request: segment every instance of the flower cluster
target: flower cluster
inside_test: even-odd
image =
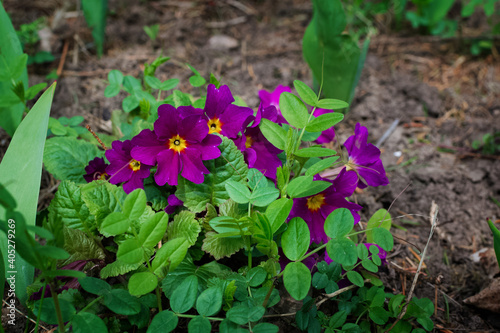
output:
[[[259,95],[261,102],[255,114],[251,108],[234,105],[235,100],[228,87],[224,85],[218,88],[211,83],[208,87],[205,105],[203,109],[186,106],[175,107],[169,104],[161,105],[158,109],[158,118],[155,122],[153,130],[146,129],[130,140],[112,142],[112,148],[106,151],[105,156],[110,165],[100,158],[93,159],[86,168],[87,173],[84,177],[88,182],[98,179],[106,179],[113,184],[123,183],[124,190],[128,193],[138,188],[144,188],[144,179],[148,177],[153,169],[155,183],[160,186],[168,185],[176,187],[180,176],[196,184],[202,183],[209,171],[202,162],[218,158],[221,154],[218,146],[222,142],[221,135],[231,139],[242,153],[249,167],[258,169],[267,177],[275,182],[277,169],[283,164],[278,156],[282,151],[270,143],[264,136],[259,127],[263,118],[278,124],[287,123],[279,107],[279,100],[282,92],[291,92],[291,88],[279,85],[272,93],[261,89]],[[289,218],[300,217],[306,221],[311,231],[311,243],[325,243],[329,240],[324,231],[324,222],[328,215],[338,208],[346,208],[350,210],[357,224],[360,219],[359,212],[362,207],[347,200],[358,187],[387,185],[388,181],[380,157],[380,150],[367,142],[368,130],[357,123],[354,135],[348,138],[344,144],[349,159],[340,167],[315,176],[315,180],[327,181],[332,184],[325,190],[312,196],[295,199]],[[322,132],[315,141],[320,144],[329,144],[335,141],[335,131],[331,128]],[[167,212],[172,213],[184,204],[172,193],[168,199]],[[334,111],[333,110],[315,109],[315,116]]]

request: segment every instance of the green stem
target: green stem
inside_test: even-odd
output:
[[[105,296],[100,296],[93,300],[89,303],[83,308],[78,312],[78,314],[82,313],[86,311],[90,308],[95,304],[101,300]],[[65,329],[68,329],[70,324],[69,322],[65,327]]]
[[[362,316],[367,312],[368,312],[368,309],[365,309],[359,316],[356,321],[355,324],[357,325]]]
[[[41,311],[43,304],[43,303],[45,296],[46,289],[47,283],[44,283],[44,285],[42,291],[41,299],[40,300],[39,313],[38,313],[35,327],[34,332],[38,332],[38,328],[41,314],[42,311]],[[27,325],[26,325],[27,327],[29,326]]]
[[[158,305],[159,311],[160,313],[162,310],[161,297],[160,288],[158,285],[156,288],[156,293]]]
[[[199,317],[196,315],[191,315],[175,313],[176,316],[179,317],[188,318],[192,318]],[[225,318],[211,317],[204,317],[206,318],[213,321],[223,321],[224,319]]]
[[[274,281],[276,280],[273,280],[273,282],[270,288],[269,289],[268,293],[267,293],[263,303],[263,307],[266,308],[267,306],[267,304],[274,288]]]
[[[64,333],[65,329],[64,321],[63,320],[59,302],[55,284],[53,283],[48,284],[50,285],[52,297],[54,301],[54,305],[56,313],[58,324],[58,328],[61,333]]]
[[[297,261],[302,261],[309,257],[310,256],[325,248],[326,248],[327,244],[324,244],[314,250],[306,254]]]

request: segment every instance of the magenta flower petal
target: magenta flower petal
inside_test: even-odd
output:
[[[175,212],[176,208],[182,206],[184,202],[179,199],[173,194],[170,194],[167,200],[168,202],[168,206],[164,209],[167,214],[172,214]]]
[[[210,84],[207,89],[207,97],[204,110],[209,119],[211,119],[225,112],[226,108],[234,101],[231,91],[227,85],[223,85],[218,89],[212,84]]]
[[[207,135],[205,139],[199,144],[191,144],[190,147],[194,149],[194,148],[198,149],[201,153],[201,160],[209,160],[217,158],[221,155],[220,149],[218,147],[222,141],[221,137],[214,135]]]
[[[191,149],[186,149],[184,157],[182,161],[183,162],[183,166],[181,175],[188,180],[192,182],[197,184],[201,184],[204,180],[204,174],[208,174],[209,170],[202,163],[200,151]]]
[[[291,88],[286,86],[279,85],[273,92],[269,92],[264,90],[259,90],[259,96],[264,108],[271,106],[275,106],[277,110],[277,119],[278,123],[288,123],[283,116],[279,107],[279,103],[280,97],[283,92],[291,92]]]
[[[179,154],[170,149],[165,149],[157,155],[158,166],[155,175],[155,181],[158,185],[162,186],[168,183],[169,185],[176,186],[178,183],[178,175],[180,171],[181,167],[181,162]]]
[[[347,139],[344,145],[349,155],[348,168],[355,170],[359,176],[360,180],[358,184],[359,188],[363,188],[367,186],[384,186],[389,184],[383,165],[380,159],[380,150],[375,146],[367,142],[368,134],[367,128],[357,123],[355,129],[355,134]]]
[[[166,148],[167,142],[166,140],[161,141],[157,139],[157,137],[153,131],[145,129],[132,139],[132,141],[135,147],[131,150],[131,156],[135,159],[149,165],[156,165],[156,156]]]

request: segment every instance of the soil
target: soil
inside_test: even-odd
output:
[[[439,206],[438,223],[424,259],[425,268],[414,291],[418,297],[428,297],[437,302],[435,322],[441,330],[482,332],[500,330],[499,315],[465,304],[464,300],[486,288],[498,272],[494,253],[487,251],[477,263],[470,256],[479,250],[492,247],[493,239],[485,219],[499,220],[500,208],[490,198],[500,199],[500,177],[499,156],[486,156],[471,148],[471,143],[485,134],[500,131],[500,70],[498,54],[476,59],[457,48],[454,41],[448,42],[431,37],[408,36],[386,33],[373,38],[354,101],[346,118],[336,129],[338,142],[343,142],[352,132],[357,121],[370,130],[369,142],[376,143],[397,120],[397,127],[380,146],[383,160],[391,184],[385,187],[369,188],[354,194],[354,200],[363,206],[362,221],[366,221],[379,208],[390,209],[395,225],[396,246],[382,275],[389,290],[408,293],[419,258],[416,251],[424,249],[431,227],[429,212],[433,201]],[[173,58],[157,72],[162,80],[175,77],[181,80],[180,90],[197,93],[187,82],[191,72],[184,64],[189,63],[203,74],[214,73],[250,106],[257,108],[259,89],[273,90],[279,84],[293,86],[293,80],[298,79],[311,85],[311,72],[302,57],[301,40],[312,14],[311,2],[307,0],[183,1],[143,1],[109,0],[111,13],[106,26],[106,54],[99,60],[93,53],[90,34],[83,21],[69,18],[54,30],[53,53],[57,59],[51,65],[30,66],[30,85],[44,81],[47,73],[59,65],[64,44],[68,42],[69,50],[57,88],[52,109],[52,117],[81,115],[98,131],[109,131],[111,111],[118,108],[124,95],[108,99],[103,96],[108,71],[114,69],[137,77],[146,62],[150,62],[162,53]],[[4,6],[12,15],[15,27],[43,15],[53,18],[56,10],[63,7],[63,1],[22,1],[4,0]],[[42,182],[40,209],[50,200],[55,192],[54,181],[47,173]],[[142,27],[160,23],[160,31],[156,42],[150,41]],[[0,158],[8,145],[8,137],[3,132],[0,136]],[[86,46],[75,55],[75,33]],[[278,323],[283,328],[294,322],[285,318]]]

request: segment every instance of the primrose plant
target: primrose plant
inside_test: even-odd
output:
[[[51,260],[27,289],[26,305],[45,325],[57,325],[59,330],[107,332],[170,332],[179,326],[191,332],[222,331],[279,332],[272,315],[280,312],[278,304],[291,298],[304,303],[295,314],[297,328],[313,332],[366,332],[383,331],[393,326],[392,332],[432,331],[433,303],[415,298],[407,305],[403,295],[386,294],[377,274],[393,247],[390,213],[381,209],[365,224],[359,214],[362,207],[348,199],[356,189],[389,184],[378,149],[368,142],[368,129],[357,123],[353,135],[343,143],[343,154],[330,148],[340,146],[333,128],[344,116],[333,110],[348,107],[346,102],[330,99],[320,99],[305,83],[294,81],[297,97],[289,87],[279,86],[274,92],[260,91],[261,102],[255,112],[211,75],[209,85],[195,68],[189,82],[201,91],[200,98],[177,90],[178,79],[162,81],[155,76],[156,69],[169,58],[161,57],[145,67],[144,76],[139,79],[114,71],[110,72],[106,96],[113,97],[125,90],[122,109],[112,114],[113,133],[101,141],[98,134],[85,137],[78,126],[81,118],[52,122],[43,157],[45,168],[62,182],[46,212],[39,214],[44,228],[37,228],[36,233],[46,239],[51,251],[37,249],[36,258],[45,255]],[[403,307],[408,308],[405,317],[397,319]],[[25,265],[40,266],[39,261],[31,260]]]

